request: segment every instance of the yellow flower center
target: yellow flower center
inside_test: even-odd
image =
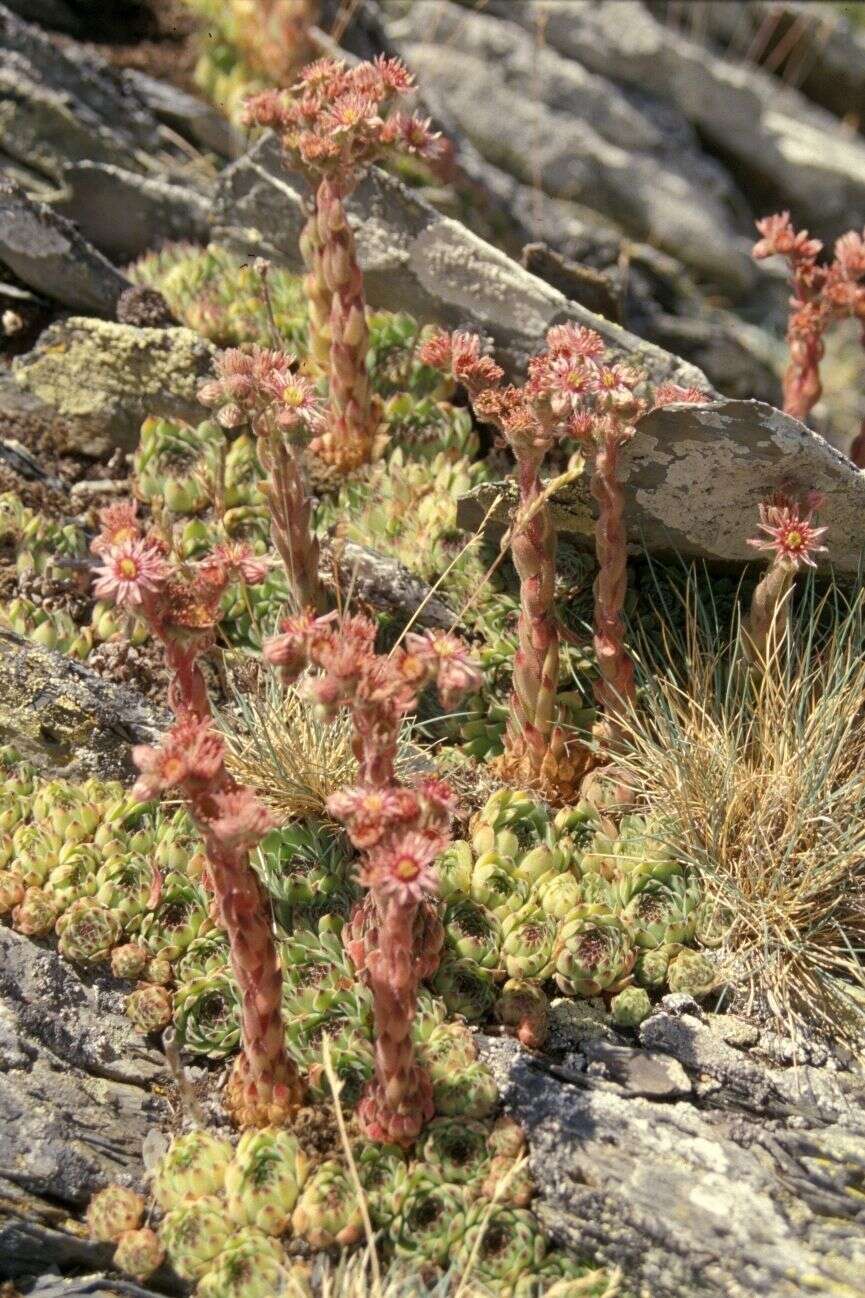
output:
[[[179,757],[166,757],[162,763],[162,772],[163,778],[171,782],[176,782],[180,780],[184,774],[185,764]]]
[[[394,873],[397,878],[405,882],[409,882],[415,879],[421,871],[418,862],[413,858],[409,856],[404,856],[397,861],[394,867]]]
[[[120,559],[117,565],[118,572],[121,577],[127,580],[134,580],[138,575],[139,570],[137,562],[132,558],[127,556]]]
[[[294,408],[298,408],[304,404],[305,396],[303,389],[296,385],[290,385],[283,389],[283,399],[286,405]]]
[[[804,540],[802,533],[797,530],[793,530],[787,533],[786,542],[789,549],[797,549],[802,547]]]

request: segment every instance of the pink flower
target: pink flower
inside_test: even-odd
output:
[[[126,541],[105,554],[106,563],[96,569],[97,579],[94,585],[94,593],[97,599],[108,599],[120,606],[140,606],[146,596],[157,591],[168,575],[169,569],[162,554],[147,537]]]
[[[202,562],[202,566],[220,570],[228,581],[233,577],[242,580],[250,585],[260,584],[265,578],[269,569],[269,563],[267,559],[256,557],[250,544],[243,542],[226,542],[216,546]]]
[[[792,225],[789,212],[785,211],[756,221],[756,227],[763,237],[752,247],[752,256],[756,259],[763,259],[775,255],[782,255],[794,260],[815,260],[824,245],[818,240],[810,239],[807,231],[796,232]]]
[[[136,501],[123,501],[111,505],[99,511],[100,532],[93,540],[90,547],[92,554],[103,555],[127,542],[137,539],[141,533],[137,517],[138,505]]]
[[[376,845],[396,822],[409,820],[416,816],[418,811],[417,801],[411,791],[396,786],[379,788],[366,786],[352,788],[340,791],[328,798],[327,809],[330,814],[347,825],[350,838],[357,849],[366,850]]]
[[[284,680],[289,684],[297,679],[308,664],[312,645],[319,642],[322,637],[329,637],[333,634],[330,625],[334,615],[328,614],[320,617],[308,610],[302,613],[284,619],[281,625],[281,633],[266,640],[262,648],[265,660],[280,668]]]
[[[314,386],[309,380],[298,374],[292,374],[286,379],[274,384],[275,394],[277,401],[277,421],[281,427],[290,430],[300,427],[312,430],[322,425],[325,420],[325,402],[316,392]]]
[[[446,782],[434,777],[430,777],[420,781],[415,787],[415,792],[426,814],[427,823],[433,824],[437,828],[447,828],[452,817],[456,812],[458,804],[456,794]]]
[[[406,905],[419,902],[424,896],[437,892],[438,881],[432,866],[442,848],[442,840],[430,838],[415,830],[404,834],[393,834],[383,843],[370,852],[362,868],[361,882]]]
[[[483,684],[483,675],[479,665],[472,660],[466,647],[458,637],[444,632],[428,632],[424,635],[410,634],[405,637],[408,651],[427,664],[430,671],[436,678],[440,698],[444,707],[450,710],[456,707],[465,695],[477,692]]]
[[[654,393],[653,410],[667,405],[680,403],[697,404],[707,404],[713,400],[711,396],[693,387],[684,387],[668,381],[658,386]]]
[[[133,759],[141,774],[134,788],[135,796],[142,800],[148,800],[164,790],[192,782],[207,786],[223,768],[224,746],[218,734],[213,730],[209,719],[200,720],[188,715],[180,718],[164,736],[161,745],[155,747],[140,745],[133,748]]]
[[[812,525],[813,509],[818,506],[813,497],[807,502],[811,506],[804,514],[792,500],[759,505],[760,522],[759,527],[767,536],[748,540],[748,544],[756,548],[773,552],[777,562],[796,568],[803,563],[816,568],[812,554],[826,551],[827,547],[820,543],[828,530],[827,526],[817,527]]]
[[[603,355],[605,349],[603,340],[597,332],[586,327],[572,322],[554,326],[547,332],[546,341],[549,352],[554,356],[584,357],[584,359],[599,360]]]
[[[250,789],[243,787],[216,794],[213,799],[217,814],[207,820],[207,832],[212,838],[216,839],[222,848],[232,853],[247,852],[254,847],[275,823],[271,814]]]

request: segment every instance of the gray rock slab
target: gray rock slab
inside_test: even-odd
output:
[[[147,106],[158,119],[201,148],[209,150],[224,158],[236,158],[243,150],[243,135],[220,113],[210,105],[177,87],[156,79],[136,69],[129,69],[124,74],[124,83],[133,86]]]
[[[723,155],[745,184],[751,179],[771,188],[784,205],[791,207],[798,221],[835,236],[844,228],[861,226],[865,195],[865,141],[843,128],[839,120],[752,63],[727,59],[683,30],[656,17],[638,0],[525,0],[517,6],[506,0],[492,0],[489,9],[534,31],[541,24],[546,44],[590,70],[674,106]]]
[[[172,181],[147,177],[107,164],[86,161],[71,165],[64,170],[64,197],[53,205],[56,211],[74,222],[85,238],[114,262],[123,265],[171,240],[206,244],[209,237],[209,197],[192,187]]]
[[[537,31],[506,20],[521,6],[510,5],[501,19],[440,0],[433,22],[427,5],[408,6],[388,28],[388,34],[419,78],[421,89],[433,107],[440,100],[461,135],[466,135],[484,157],[522,182],[554,198],[576,201],[608,217],[631,236],[652,242],[735,294],[746,290],[756,279],[745,229],[738,228],[733,212],[744,205],[728,172],[705,153],[683,112],[672,104],[637,96],[617,82],[612,65],[599,73],[558,52],[547,40],[539,41]]]
[[[639,421],[637,433],[622,456],[628,532],[634,550],[738,565],[755,558],[747,539],[757,534],[758,504],[778,489],[818,490],[827,494],[820,521],[829,525],[828,554],[820,557],[840,572],[853,575],[859,570],[865,545],[865,475],[818,434],[796,420],[761,402],[719,399],[704,406],[672,406],[656,410]],[[587,474],[552,499],[553,514],[559,533],[592,545],[593,514]],[[502,498],[491,519],[499,528],[508,517],[514,498],[512,483],[485,484],[460,500],[458,517],[461,526],[474,531],[498,497]]]
[[[41,335],[32,350],[14,361],[10,378],[0,381],[0,412],[28,412],[62,425],[65,448],[98,457],[117,448],[132,449],[137,445],[141,424],[148,415],[199,422],[206,413],[197,400],[197,392],[210,368],[215,349],[197,333],[186,328],[144,328],[74,316],[51,325]]]
[[[686,1099],[660,1102],[620,1093],[606,1081],[585,1077],[570,1085],[549,1074],[512,1042],[481,1039],[481,1053],[499,1081],[506,1110],[524,1125],[529,1137],[531,1170],[539,1192],[533,1205],[556,1240],[578,1252],[624,1268],[626,1291],[666,1298],[698,1293],[708,1298],[801,1298],[804,1292],[826,1292],[838,1298],[858,1298],[865,1261],[865,1230],[859,1189],[865,1169],[865,1123],[859,1110],[829,1123],[811,1110],[792,1127],[757,1111],[731,1109],[724,1087],[695,1104]]]
[[[453,219],[443,216],[412,191],[379,169],[373,169],[348,204],[370,304],[410,312],[422,320],[481,331],[494,342],[499,360],[516,373],[524,370],[529,357],[542,348],[546,329],[569,318],[599,330],[615,355],[636,360],[658,381],[668,380],[708,388],[705,376],[696,368],[579,306]],[[298,239],[305,220],[305,184],[283,168],[278,141],[266,134],[251,150],[221,174],[214,199],[214,237],[246,255],[262,255],[295,270],[301,270]]]
[[[588,1041],[583,1043],[582,1050],[589,1064],[589,1071],[617,1084],[625,1094],[655,1099],[676,1099],[689,1095],[692,1089],[691,1082],[684,1068],[677,1060],[659,1051],[641,1050],[620,1045],[612,1045],[603,1041]]]
[[[14,742],[24,755],[49,774],[80,780],[93,776],[109,779],[130,779],[135,772],[131,762],[131,745],[139,743],[155,743],[169,723],[169,714],[126,686],[117,685],[66,656],[37,645],[5,629],[0,629],[0,734],[5,742]]]
[[[95,248],[81,234],[72,223],[45,204],[31,198],[11,179],[0,176],[0,261],[11,270],[31,289],[67,307],[109,317],[114,314],[119,296],[130,282]]]

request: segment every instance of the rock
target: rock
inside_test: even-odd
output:
[[[13,180],[0,176],[0,261],[13,272],[30,288],[42,295],[73,309],[110,317],[114,314],[118,298],[130,282],[88,243],[70,222],[43,203],[32,199]]]
[[[118,301],[116,314],[118,323],[131,326],[164,328],[173,327],[179,323],[173,314],[163,294],[155,289],[136,284],[125,290]]]
[[[122,994],[109,988],[109,980],[84,980],[52,950],[44,949],[6,927],[0,932],[0,1278],[25,1280],[53,1266],[91,1269],[110,1264],[111,1247],[92,1243],[70,1215],[79,1215],[95,1191],[112,1181],[143,1189],[141,1147],[149,1125],[167,1118],[166,1102],[150,1092],[151,1083],[167,1081],[162,1057],[141,1043],[120,1011]]]
[[[33,1298],[119,1298],[161,1298],[152,1290],[143,1288],[133,1281],[100,1275],[77,1276],[73,1279],[58,1280],[55,1274],[42,1277],[29,1291]],[[167,1286],[161,1276],[161,1287],[164,1291]],[[169,1291],[177,1291],[172,1287]]]
[[[687,1073],[678,1061],[660,1052],[641,1050],[600,1041],[588,1041],[583,1044],[583,1052],[589,1063],[589,1073],[603,1077],[617,1084],[625,1094],[655,1099],[677,1099],[690,1094],[692,1089]]]
[[[456,616],[446,603],[431,592],[429,585],[417,577],[398,560],[352,542],[342,541],[337,544],[324,544],[319,573],[326,584],[332,582],[335,566],[342,591],[352,590],[356,599],[378,610],[386,610],[404,624],[411,618],[418,628],[452,629]]]
[[[39,29],[17,19],[5,5],[0,5],[0,148],[59,183],[65,164],[86,159],[111,163],[136,170],[147,170],[155,150],[167,147],[159,123],[131,84],[123,81],[101,57],[71,44],[62,49]]]
[[[613,1043],[619,1039],[606,1021],[603,1009],[590,1001],[568,998],[557,998],[552,1001],[550,1007],[549,1036],[548,1047],[554,1051],[565,1051],[582,1048],[585,1042],[603,1041]]]
[[[30,23],[37,24],[72,35],[80,35],[81,31],[77,17],[65,0],[7,0],[6,7],[14,14]]]
[[[169,241],[207,242],[209,235],[209,198],[191,187],[168,180],[145,177],[109,164],[86,161],[68,166],[64,172],[65,193],[54,205],[55,209],[75,223],[90,242],[118,264],[125,264]]]
[[[545,331],[553,324],[570,318],[600,331],[616,355],[636,360],[658,380],[708,387],[702,372],[577,305],[454,220],[443,216],[394,178],[374,167],[348,203],[371,305],[410,312],[425,321],[478,330],[493,339],[499,361],[514,372],[524,371],[529,357],[542,347]],[[214,199],[214,238],[245,255],[260,255],[295,270],[302,269],[297,242],[304,222],[303,183],[284,170],[277,138],[267,133],[240,159],[221,174]]]
[[[578,1253],[624,1268],[624,1291],[668,1298],[699,1292],[707,1298],[801,1298],[804,1276],[810,1289],[843,1298],[857,1298],[865,1259],[860,1186],[865,1172],[865,1122],[854,1106],[832,1123],[808,1112],[795,1129],[758,1112],[734,1110],[723,1087],[694,1104],[686,1100],[660,1101],[620,1093],[607,1082],[586,1076],[573,1086],[546,1074],[513,1043],[482,1041],[482,1054],[500,1084],[506,1111],[524,1126],[529,1138],[531,1171],[539,1193],[533,1205],[556,1240]]]
[[[142,328],[72,316],[45,329],[32,351],[14,361],[11,380],[0,386],[0,412],[26,412],[63,420],[67,449],[98,457],[116,448],[129,449],[136,447],[142,421],[150,415],[198,422],[206,415],[195,394],[209,369],[215,349],[198,334],[187,328]]]
[[[614,64],[593,72],[574,58],[560,54],[547,39],[539,43],[536,28],[525,29],[505,19],[521,7],[509,5],[502,20],[441,0],[432,24],[424,6],[411,6],[386,30],[418,77],[423,92],[433,109],[440,100],[462,135],[466,134],[482,155],[517,179],[557,199],[578,202],[614,220],[620,229],[676,255],[698,272],[738,294],[749,288],[756,280],[745,230],[736,228],[731,211],[743,204],[727,171],[704,153],[682,109],[621,87]]]
[[[597,75],[609,77],[644,97],[674,107],[725,160],[745,192],[772,190],[774,205],[791,207],[798,221],[834,238],[849,226],[860,227],[865,199],[865,143],[829,114],[755,65],[723,58],[671,23],[657,20],[639,0],[528,0],[516,7],[507,0],[493,0],[488,9],[535,32],[541,23],[545,44]]]
[[[235,158],[243,151],[243,136],[226,118],[209,104],[164,81],[158,80],[136,69],[129,69],[124,76],[125,83],[132,85],[155,116],[182,136],[201,148],[209,150],[224,158]]]
[[[118,686],[71,659],[26,640],[11,631],[0,629],[0,735],[47,773],[77,780],[91,777],[129,779],[134,773],[129,752],[133,743],[155,743],[170,721],[167,714],[125,686]]]
[[[761,402],[720,399],[703,406],[668,406],[644,416],[622,458],[626,500],[626,521],[633,551],[741,565],[755,557],[746,540],[756,534],[757,505],[778,489],[817,490],[827,493],[820,520],[829,526],[829,552],[821,558],[842,574],[856,575],[865,539],[865,477],[848,459],[805,425]],[[553,512],[558,532],[588,546],[592,544],[593,515],[587,474],[553,498]],[[466,530],[476,530],[498,495],[505,497],[491,517],[499,530],[507,518],[514,497],[512,483],[483,484],[459,501],[458,522]]]
[[[759,1029],[753,1024],[735,1015],[710,1013],[706,1015],[706,1020],[712,1029],[724,1041],[730,1045],[742,1048],[749,1048],[756,1045],[760,1040],[761,1034]]]

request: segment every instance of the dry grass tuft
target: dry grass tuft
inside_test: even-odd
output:
[[[750,1007],[770,1012],[794,1039],[814,1029],[862,1046],[865,1022],[865,595],[847,602],[836,588],[818,600],[811,588],[803,594],[769,672],[761,682],[745,670],[737,627],[723,629],[711,601],[691,583],[686,594],[685,631],[674,630],[675,617],[641,653],[645,684],[640,709],[630,723],[628,764],[654,810],[669,815],[675,848],[699,875],[709,900],[708,931],[719,946],[725,978],[745,992]]]
[[[261,671],[254,692],[233,688],[232,716],[223,715],[219,723],[227,748],[226,764],[234,778],[255,788],[280,821],[326,818],[325,802],[332,793],[356,781],[357,763],[352,750],[352,726],[348,714],[340,714],[333,722],[323,723],[298,687],[283,687],[275,671]],[[405,779],[419,772],[419,751],[411,741],[411,723],[406,724],[397,760],[397,772]]]

